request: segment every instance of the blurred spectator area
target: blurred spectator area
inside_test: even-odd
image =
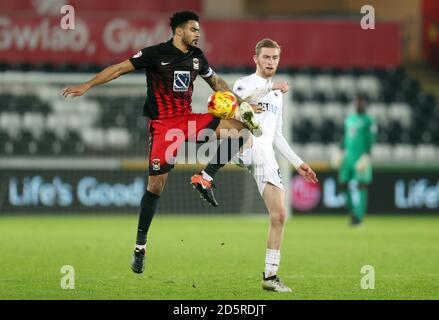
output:
[[[146,119],[141,115],[144,98],[144,76],[129,76],[121,80],[115,85],[109,85],[97,88],[83,97],[64,99],[61,94],[62,88],[69,84],[79,83],[91,77],[91,74],[61,75],[48,77],[45,73],[33,73],[7,72],[2,74],[2,88],[0,92],[0,155],[5,156],[102,156],[108,155],[126,157],[137,155],[145,155],[146,145]],[[136,83],[135,87],[130,86],[132,82]]]
[[[409,77],[403,68],[387,69],[346,69],[288,68],[280,70],[280,77],[287,78],[292,86],[292,93],[284,98],[284,108],[288,108],[285,132],[297,153],[309,161],[328,161],[341,142],[344,117],[353,110],[352,99],[359,93],[365,94],[370,100],[369,113],[376,118],[379,127],[377,144],[373,151],[373,158],[380,163],[421,164],[436,163],[439,156],[439,111],[435,97],[423,91],[417,81]],[[64,85],[78,83],[90,78],[92,74],[53,74],[49,77],[43,73],[3,72],[0,78],[0,153],[2,157],[31,156],[64,156],[81,157],[86,156],[145,157],[147,150],[147,121],[141,114],[145,97],[144,75],[127,75],[111,83],[94,89],[81,98],[64,99],[60,94]],[[193,112],[206,112],[206,100],[212,90],[199,78],[194,91]],[[230,69],[218,70],[231,85],[236,79],[252,70],[241,70],[237,73]]]

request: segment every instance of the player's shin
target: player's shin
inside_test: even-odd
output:
[[[150,192],[147,190],[144,194],[141,201],[141,208],[139,217],[137,234],[136,243],[136,247],[140,248],[142,247],[144,248],[146,244],[146,240],[148,231],[157,207],[157,203],[160,196]]]
[[[363,221],[367,208],[367,204],[368,190],[365,188],[360,188],[359,193],[359,199],[358,206],[356,209],[356,216],[359,222]]]

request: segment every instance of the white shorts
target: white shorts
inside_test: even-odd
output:
[[[281,174],[273,149],[257,142],[258,141],[253,141],[252,147],[246,150],[232,159],[232,162],[240,166],[247,168],[253,176],[257,184],[258,189],[261,195],[262,195],[267,183],[270,183],[284,191]]]

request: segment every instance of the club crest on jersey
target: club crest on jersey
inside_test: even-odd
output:
[[[173,91],[179,91],[177,92],[187,91],[189,87],[190,79],[190,72],[188,71],[174,71]]]
[[[160,170],[160,159],[153,159],[152,162],[152,168],[155,172],[156,171]]]
[[[199,59],[197,58],[193,58],[193,68],[196,70],[200,69],[199,68]]]

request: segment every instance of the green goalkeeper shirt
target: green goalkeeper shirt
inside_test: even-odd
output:
[[[345,151],[345,155],[350,162],[355,162],[364,154],[370,152],[376,138],[377,128],[375,120],[372,117],[365,113],[355,113],[350,115],[345,119],[344,126],[344,135],[343,148]]]

